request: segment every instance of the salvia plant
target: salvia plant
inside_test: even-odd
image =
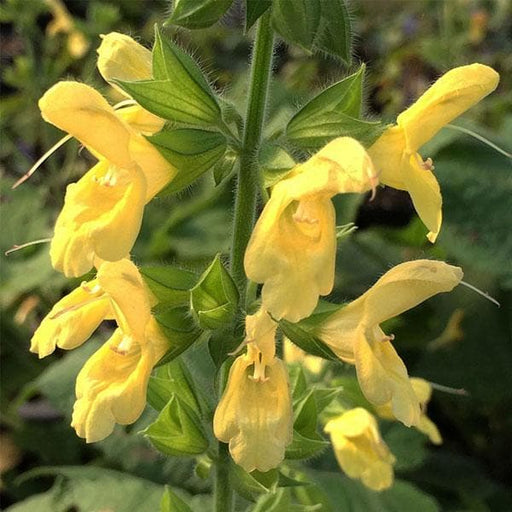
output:
[[[379,419],[398,421],[425,434],[436,445],[443,439],[425,410],[433,389],[428,381],[410,376],[383,323],[438,294],[449,292],[461,283],[464,271],[443,261],[422,259],[404,262],[375,277],[373,285],[352,302],[340,304],[324,299],[333,290],[338,242],[352,233],[352,225],[337,226],[333,198],[340,194],[372,194],[383,185],[408,192],[431,245],[442,228],[442,198],[433,161],[419,151],[442,128],[495,90],[500,76],[490,67],[475,63],[448,70],[390,125],[362,116],[365,64],[310,99],[268,134],[266,128],[275,39],[351,64],[352,28],[345,0],[245,0],[246,37],[254,37],[245,112],[240,112],[227,93],[218,93],[194,57],[166,34],[165,26],[174,25],[193,31],[215,24],[230,7],[232,0],[177,0],[164,26],[156,26],[152,50],[125,33],[106,33],[97,42],[97,67],[104,80],[125,97],[114,105],[87,83],[65,80],[56,83],[38,100],[42,118],[67,134],[58,146],[75,137],[98,162],[75,183],[68,185],[49,249],[53,268],[68,277],[84,280],[54,306],[33,334],[30,350],[43,359],[58,348],[68,350],[81,346],[105,319],[116,322],[117,328],[79,371],[71,426],[90,444],[110,436],[115,426],[135,423],[149,402],[159,415],[142,433],[163,455],[196,457],[199,473],[214,480],[212,505],[217,512],[230,512],[243,496],[251,510],[323,510],[299,462],[332,448],[341,471],[377,492],[393,486],[395,457],[379,432]],[[147,204],[156,197],[180,193],[210,172],[218,186],[236,177],[230,254],[219,254],[201,274],[171,265],[146,266],[131,256]],[[81,53],[87,43],[62,12],[55,29],[69,33],[70,52]],[[162,497],[162,511],[189,511],[191,505],[169,488]],[[214,370],[199,382],[195,375],[194,356],[204,352]],[[334,378],[329,370],[334,364],[339,370]]]

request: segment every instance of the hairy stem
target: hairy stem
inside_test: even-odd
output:
[[[242,147],[241,152],[235,203],[234,227],[231,254],[231,269],[233,277],[239,289],[243,308],[247,284],[247,280],[243,266],[244,254],[254,225],[255,209],[259,185],[257,155],[261,141],[272,65],[273,47],[273,33],[270,23],[270,10],[259,19],[255,43],[252,55],[250,85]]]

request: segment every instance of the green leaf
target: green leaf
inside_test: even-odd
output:
[[[183,400],[174,394],[168,403],[162,410],[156,420],[148,427],[143,432],[157,449],[162,452],[169,455],[194,455],[202,453],[208,448],[208,442],[200,418],[192,408]]]
[[[272,4],[272,0],[246,0],[245,32],[247,32],[254,24],[268,9]]]
[[[193,512],[192,509],[167,486],[165,488],[160,505],[160,512]]]
[[[337,361],[339,360],[332,350],[317,337],[303,328],[300,324],[289,322],[285,320],[280,320],[279,325],[284,334],[294,343],[303,350],[312,355],[324,358],[325,359]]]
[[[199,402],[195,393],[195,385],[192,377],[190,373],[180,360],[175,360],[171,362],[161,366],[156,370],[155,374],[150,377],[147,395],[147,399],[150,405],[156,410],[161,411],[170,400],[174,394],[178,394],[183,401],[199,414],[200,410]]]
[[[167,20],[166,24],[172,24],[181,26],[190,29],[195,29],[206,28],[214,24],[223,16],[230,6],[233,0],[174,0],[174,8],[170,18]]]
[[[195,284],[197,277],[193,272],[166,265],[159,266],[144,266],[139,268],[142,276],[146,284],[162,306],[156,308],[157,311],[163,307],[167,309],[170,307],[188,305],[189,301],[189,291]]]
[[[239,299],[238,291],[231,277],[222,264],[220,260],[220,255],[217,255],[212,263],[203,274],[194,288],[190,291],[191,301],[191,309],[195,313],[199,323],[204,329],[217,329],[222,327],[231,322],[235,314]]]
[[[165,189],[163,193],[177,193],[191,184],[220,160],[226,151],[227,145],[225,137],[217,132],[188,128],[164,129],[158,133],[147,138],[160,152],[164,157],[178,169],[178,173]]]
[[[318,34],[315,40],[315,47],[320,50],[341,58],[345,63],[350,64],[351,60],[351,45],[352,33],[351,29],[350,16],[344,0],[329,0],[320,2],[321,10],[321,19]]]
[[[289,174],[296,164],[293,158],[280,146],[269,144],[265,144],[259,152],[259,159],[260,167],[263,178],[263,184],[265,188],[271,187],[284,178]]]
[[[363,146],[368,147],[382,134],[385,128],[379,121],[368,121],[360,120],[339,112],[325,112],[309,117],[308,124],[301,124],[288,129],[287,134],[288,138],[294,143],[304,149],[311,150],[317,150],[335,138],[345,136],[352,137],[358,140]]]
[[[302,47],[307,50],[311,49],[320,24],[321,6],[321,0],[274,0],[272,7],[272,23],[275,30],[288,42],[294,43]]]
[[[250,501],[255,501],[255,496],[269,493],[271,489],[259,481],[255,476],[256,472],[248,473],[241,467],[233,462],[230,462],[230,480],[234,488],[240,496]],[[274,475],[274,472],[270,473]]]
[[[189,347],[203,335],[203,331],[199,328],[191,315],[189,307],[174,307],[169,309],[161,311],[157,311],[154,315],[162,332],[166,335],[170,342],[171,347],[159,362],[159,365],[172,361]]]
[[[272,21],[274,29],[288,42],[297,44],[308,51],[315,50],[329,54],[342,59],[345,63],[350,64],[351,58],[351,45],[352,33],[350,23],[350,17],[344,0],[274,0],[272,7]]]
[[[304,436],[295,430],[294,429],[292,442],[286,449],[286,459],[299,459],[308,458],[318,454],[324,450],[330,444],[319,435],[317,433],[310,436]]]
[[[226,179],[228,179],[235,171],[239,162],[239,155],[234,151],[228,149],[220,160],[214,165],[213,170],[213,174],[216,187],[217,186]]]
[[[217,125],[221,118],[221,110],[209,85],[197,63],[173,42],[161,36],[157,27],[153,52],[153,79],[133,82],[116,81],[117,84],[147,110],[158,116],[171,121],[203,126]]]
[[[51,475],[60,475],[55,484],[48,492],[33,497],[9,508],[9,512],[50,512],[75,510],[88,511],[110,510],[118,512],[153,512],[158,509],[163,487],[150,481],[117,471],[91,466],[57,466],[55,467],[40,467],[23,475],[23,479],[39,478]]]
[[[361,113],[363,80],[365,72],[365,65],[363,64],[358,71],[326,88],[302,107],[292,118],[288,124],[287,131],[292,133],[296,130],[300,130],[309,127],[310,119],[323,113],[334,112],[345,114],[354,118],[359,118]]]
[[[317,415],[317,409],[315,400],[312,392],[309,392],[307,396],[294,405],[294,414],[295,418],[293,427],[295,431],[306,437],[313,437],[316,435]]]
[[[294,366],[289,367],[289,375],[290,383],[292,391],[292,397],[294,400],[304,395],[306,391],[308,386],[304,372],[301,366],[297,365],[292,365]]]

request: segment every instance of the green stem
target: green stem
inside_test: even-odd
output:
[[[232,512],[234,501],[234,497],[229,477],[229,460],[230,456],[227,444],[219,442],[218,459],[217,457],[215,468],[215,486],[214,490],[215,502],[215,512]]]
[[[272,66],[273,46],[273,33],[270,23],[270,9],[259,20],[252,57],[249,96],[246,114],[235,203],[234,227],[231,254],[231,271],[242,298],[242,307],[244,307],[247,280],[243,265],[244,254],[254,225],[255,210],[259,184],[257,154],[261,140]]]

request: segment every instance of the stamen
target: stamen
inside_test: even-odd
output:
[[[253,341],[253,340],[248,339],[244,339],[236,349],[228,354],[230,356],[234,356],[240,352],[243,348]]]
[[[112,346],[111,349],[112,350],[117,353],[122,355],[126,355],[130,350],[132,346],[133,342],[132,338],[128,336],[123,336],[122,340],[121,341],[117,346],[117,347]]]
[[[425,170],[432,171],[436,170],[435,169],[432,158],[429,157],[425,160],[423,160],[421,156],[417,153],[416,152],[416,156],[419,166]]]
[[[41,239],[29,242],[19,245],[15,245],[4,253],[6,256],[14,252],[30,246],[49,242],[51,241],[51,238],[44,238],[46,239]]]
[[[487,293],[464,281],[460,281],[460,285],[461,284],[474,291],[485,298],[499,307],[501,307],[500,303],[495,299],[492,297]]]
[[[385,335],[381,340],[381,342],[390,342],[394,340],[395,339],[395,335],[393,334],[389,334],[391,335]]]
[[[80,285],[81,288],[85,291],[90,294],[97,294],[98,292],[102,292],[102,288],[97,283],[94,287],[90,287],[88,282],[87,281],[83,281]]]
[[[468,391],[463,388],[455,388],[435,383],[431,382],[429,382],[429,383],[432,388],[433,389],[451,394],[463,396],[468,396],[470,395]]]
[[[100,186],[111,187],[115,186],[117,182],[117,176],[109,169],[107,173],[102,177],[93,176],[92,180],[96,183],[100,185]]]
[[[113,106],[113,109],[116,110],[126,107],[136,105],[136,103],[134,100],[130,99],[126,99],[119,102]]]
[[[366,172],[369,178],[370,183],[372,192],[370,197],[370,201],[373,201],[376,195],[377,186],[379,182],[379,176],[380,172],[379,171],[376,175],[372,171],[372,167],[368,165],[367,165],[365,169]]]
[[[73,137],[68,134],[60,140],[41,157],[35,163],[26,174],[21,177],[12,187],[12,190],[16,188],[31,177],[40,166],[43,163],[58,149]]]
[[[249,376],[250,379],[257,382],[265,382],[269,380],[269,378],[265,376],[265,366],[261,361],[261,353],[259,356],[259,360],[254,362],[254,372],[252,376]]]

